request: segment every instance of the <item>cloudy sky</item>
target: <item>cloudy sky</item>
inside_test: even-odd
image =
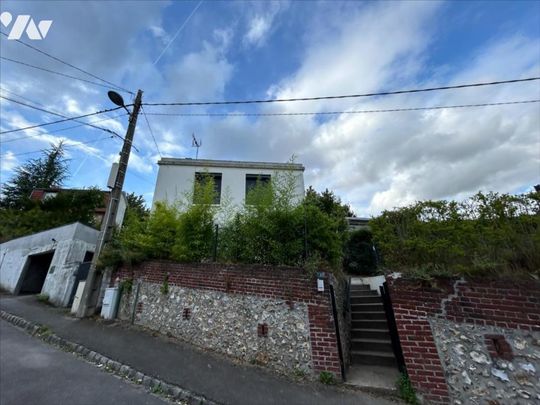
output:
[[[29,14],[35,22],[53,20],[45,39],[30,41],[24,32],[21,40],[128,90],[143,89],[143,102],[178,102],[325,96],[461,84],[540,76],[540,2],[458,2],[220,1],[132,1],[2,1],[1,11],[13,14],[13,21],[1,29],[9,34],[17,15]],[[330,188],[362,217],[421,199],[463,198],[480,190],[517,193],[540,183],[540,103],[454,109],[375,113],[355,113],[351,111],[505,102],[540,99],[540,81],[478,88],[369,98],[252,105],[180,107],[148,106],[144,108],[162,157],[196,157],[190,141],[192,133],[202,140],[200,158],[284,162],[293,156],[306,167],[305,183],[319,190]],[[110,165],[118,157],[121,141],[100,130],[68,122],[30,130],[1,134],[1,182],[9,180],[13,169],[53,142],[63,139],[68,146],[71,175],[67,185],[73,187],[105,186]],[[109,88],[60,76],[1,59],[1,96],[71,116],[79,115],[113,107],[106,94]],[[125,189],[142,195],[151,202],[160,157],[144,117],[140,116],[134,141],[139,151],[132,154]],[[98,83],[105,84],[2,35],[0,56]],[[1,99],[0,132],[55,120],[55,116]],[[118,111],[85,119],[124,135],[127,117]],[[329,112],[343,112],[332,115],[267,116],[244,115],[255,113]],[[160,114],[223,114],[215,116],[153,115]]]

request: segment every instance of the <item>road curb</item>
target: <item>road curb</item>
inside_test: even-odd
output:
[[[55,334],[46,326],[31,322],[21,317],[14,315],[3,310],[0,310],[0,318],[23,330],[32,336],[36,337],[47,343],[58,347],[64,351],[70,352],[82,358],[86,361],[94,365],[131,382],[139,385],[143,385],[145,389],[152,393],[177,401],[182,401],[190,405],[218,405],[218,403],[178,386],[145,374],[135,369],[130,366],[111,359],[84,346],[64,339]]]

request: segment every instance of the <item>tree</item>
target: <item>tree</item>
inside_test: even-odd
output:
[[[319,193],[310,185],[306,192],[306,201],[317,206],[322,211],[329,215],[337,217],[354,217],[355,215],[348,204],[343,204],[340,198],[336,196],[333,192],[327,189],[323,192]]]
[[[144,218],[148,216],[149,210],[146,205],[143,195],[137,195],[133,192],[126,195],[127,205],[127,210],[129,213],[129,215],[135,215],[140,218]]]
[[[67,171],[68,169],[67,160],[64,156],[65,152],[63,143],[61,142],[56,145],[52,144],[50,148],[43,151],[43,157],[30,160],[21,166],[15,169],[15,174],[13,178],[3,186],[0,202],[0,207],[5,208],[23,209],[29,207],[29,198],[32,191],[37,188],[47,188],[60,187],[65,179],[68,177]]]

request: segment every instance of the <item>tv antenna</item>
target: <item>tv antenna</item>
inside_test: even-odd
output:
[[[196,159],[198,159],[198,155],[199,149],[202,145],[202,140],[198,140],[193,133],[192,136],[192,147],[196,147]]]

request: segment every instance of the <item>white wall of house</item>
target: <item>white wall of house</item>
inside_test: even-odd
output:
[[[92,228],[78,222],[19,238],[0,244],[0,287],[12,293],[17,293],[25,273],[26,268],[29,262],[29,256],[50,252],[55,252],[50,264],[41,293],[48,294],[51,302],[60,306],[67,306],[75,279],[75,274],[87,251],[94,252],[99,232]]]
[[[222,173],[221,204],[228,199],[232,207],[241,208],[245,202],[246,186],[246,175],[268,175],[275,177],[278,173],[288,171],[295,177],[295,198],[299,201],[304,195],[304,180],[303,175],[304,167],[300,164],[253,162],[185,159],[163,158],[158,162],[159,168],[153,200],[153,205],[158,201],[173,204],[179,201],[184,201],[192,194],[196,172]]]

